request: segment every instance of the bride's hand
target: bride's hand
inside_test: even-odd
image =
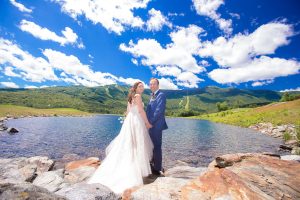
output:
[[[148,129],[149,129],[153,127],[150,123],[146,123],[147,130]]]

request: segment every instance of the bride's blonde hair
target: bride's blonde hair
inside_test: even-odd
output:
[[[128,96],[128,101],[131,105],[132,101],[132,100],[135,94],[136,94],[136,90],[139,84],[143,82],[139,81],[135,83],[134,84],[131,88],[130,88]]]

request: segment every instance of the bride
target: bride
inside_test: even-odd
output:
[[[116,193],[119,194],[123,193],[126,189],[136,186],[143,185],[143,178],[151,174],[150,160],[152,159],[153,149],[153,145],[147,129],[152,127],[147,118],[141,96],[144,90],[144,86],[142,82],[136,82],[130,90],[128,97],[128,102],[126,116],[121,129],[119,133],[106,148],[105,151],[106,156],[101,164],[87,182],[88,184],[99,183],[106,186]]]

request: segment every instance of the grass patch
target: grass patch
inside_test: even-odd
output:
[[[284,141],[287,141],[291,139],[292,137],[290,133],[286,132],[283,134],[283,137]]]
[[[4,117],[8,115],[13,117],[28,116],[73,116],[86,115],[90,115],[90,113],[81,111],[75,109],[69,108],[58,108],[40,109],[34,108],[21,106],[11,105],[6,105],[0,104],[0,117]]]
[[[298,125],[298,134],[299,134],[298,138],[300,138],[299,128],[300,122],[300,99],[294,101],[274,103],[259,107],[255,108],[239,108],[220,112],[216,113],[206,114],[198,116],[191,118],[203,119],[221,123],[230,124],[239,126],[244,127],[248,127],[255,124],[262,122],[271,122],[273,125],[292,124]]]

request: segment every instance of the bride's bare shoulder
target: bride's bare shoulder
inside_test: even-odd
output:
[[[137,98],[141,98],[141,95],[139,94],[135,94],[134,97]]]
[[[133,102],[136,104],[140,104],[142,102],[142,98],[140,94],[135,94],[134,97]]]

